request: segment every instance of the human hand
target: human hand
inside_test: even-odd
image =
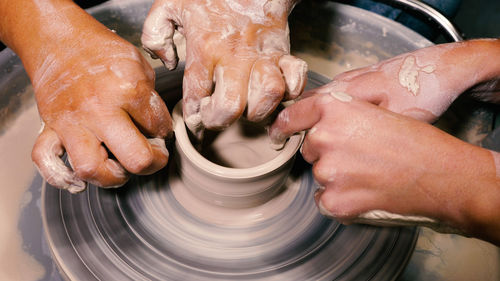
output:
[[[172,69],[177,66],[177,57],[173,37],[176,28],[186,37],[186,61],[183,84],[183,110],[185,123],[194,134],[201,138],[204,129],[222,129],[228,126],[242,115],[246,109],[245,116],[252,121],[260,121],[270,114],[283,99],[294,99],[302,92],[306,82],[307,64],[303,61],[289,55],[289,34],[287,18],[296,1],[292,0],[269,1],[263,0],[239,1],[205,0],[158,0],[153,5],[144,25],[142,40],[145,49],[161,58],[167,68]]]
[[[166,165],[168,158],[168,152],[165,146],[164,138],[172,131],[171,119],[167,108],[158,94],[154,91],[154,72],[136,48],[88,16],[78,20],[87,23],[81,27],[75,26],[70,36],[64,38],[65,44],[44,43],[45,58],[35,66],[28,64],[38,106],[44,125],[32,151],[32,157],[41,174],[51,185],[75,192],[85,190],[86,182],[103,187],[121,186],[129,179],[129,173],[143,175],[153,173]],[[72,169],[66,167],[60,158],[66,150]],[[109,156],[110,151],[116,159]]]
[[[335,77],[332,82],[322,87],[310,91],[304,95],[335,92],[345,92],[355,97],[381,106],[392,111],[426,122],[433,122],[440,116],[459,95],[476,84],[494,79],[499,79],[500,73],[498,66],[494,58],[500,58],[499,46],[500,40],[473,40],[466,42],[438,45],[422,49],[395,57],[370,66],[343,73]],[[483,93],[483,99],[495,100],[494,96],[485,97]]]
[[[345,223],[355,222],[362,218],[370,218],[367,214],[374,211],[381,211],[387,214],[399,214],[398,219],[414,219],[415,224],[419,222],[444,225],[465,233],[485,237],[486,229],[491,230],[493,224],[500,239],[499,224],[495,222],[500,194],[498,190],[498,180],[495,159],[500,160],[499,154],[463,142],[428,124],[392,112],[340,92],[317,94],[301,100],[283,110],[270,129],[270,136],[274,142],[279,143],[295,132],[308,129],[301,151],[305,160],[313,165],[313,175],[321,188],[315,196],[321,212]]]

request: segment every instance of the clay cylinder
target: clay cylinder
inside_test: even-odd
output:
[[[194,196],[208,203],[229,208],[245,208],[257,206],[266,202],[279,192],[286,180],[292,167],[296,153],[302,142],[304,135],[300,134],[292,136],[281,150],[276,151],[271,148],[269,139],[263,127],[261,133],[253,127],[257,125],[241,119],[218,135],[209,148],[199,148],[200,152],[194,147],[190,139],[183,118],[181,101],[174,108],[172,115],[176,140],[175,145],[175,159],[179,176],[185,187],[189,189]]]

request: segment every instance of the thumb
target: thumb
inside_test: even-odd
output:
[[[141,39],[142,44],[145,50],[151,54],[153,58],[160,58],[167,69],[172,70],[176,68],[178,62],[178,58],[175,44],[174,43],[173,36],[176,28],[175,19],[180,18],[174,15],[177,15],[176,1],[161,0],[154,3],[144,23]]]

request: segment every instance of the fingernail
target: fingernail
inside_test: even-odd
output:
[[[275,150],[279,150],[283,149],[285,145],[288,138],[286,137],[275,129],[276,130],[271,130],[271,128],[268,132],[270,140],[270,147]]]
[[[271,138],[270,141],[270,147],[275,150],[282,150],[284,147],[286,143],[287,139],[281,140],[283,139],[277,138]]]
[[[330,95],[336,99],[343,102],[351,102],[353,98],[349,95],[343,92],[331,92]]]
[[[205,128],[202,122],[201,115],[200,113],[196,113],[188,116],[185,116],[185,121],[184,121],[190,132],[195,136],[197,140],[201,140],[203,136],[204,130]]]
[[[71,183],[66,187],[64,189],[68,190],[70,193],[74,194],[82,192],[87,188],[87,184],[83,181],[79,180],[77,180]]]
[[[128,180],[124,182],[124,183],[112,186],[108,186],[102,188],[106,189],[114,189],[119,188],[125,185],[128,181]]]
[[[41,121],[41,127],[38,133],[39,134],[40,134],[44,131],[45,127],[45,122],[43,121]]]
[[[316,203],[317,204],[318,204],[323,193],[325,189],[323,186],[321,186],[317,189],[316,190],[314,194],[314,199]]]

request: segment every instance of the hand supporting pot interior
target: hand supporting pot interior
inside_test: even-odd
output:
[[[294,99],[302,92],[306,82],[307,65],[304,61],[289,55],[290,50],[287,17],[297,0],[270,1],[266,0],[238,1],[208,0],[199,1],[189,0],[158,0],[153,5],[144,25],[142,41],[144,47],[162,60],[167,68],[172,69],[177,65],[176,49],[173,40],[174,30],[178,30],[186,37],[186,61],[183,84],[183,105],[184,119],[189,129],[200,138],[204,129],[224,129],[244,114],[250,121],[260,121],[270,114],[283,99]]]

